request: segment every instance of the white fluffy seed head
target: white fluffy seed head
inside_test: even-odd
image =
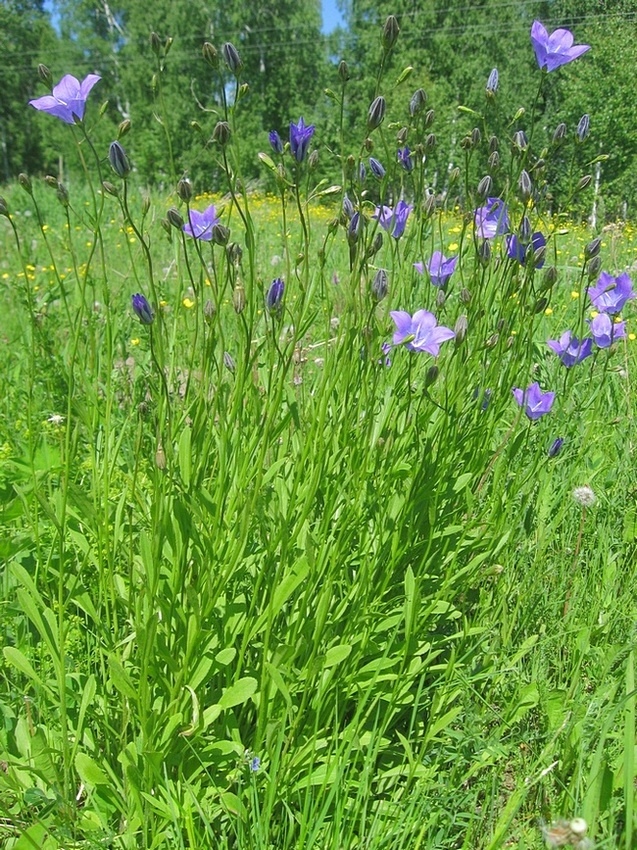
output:
[[[583,485],[574,489],[572,493],[574,500],[584,507],[589,507],[594,505],[598,499],[591,487],[587,485]]]

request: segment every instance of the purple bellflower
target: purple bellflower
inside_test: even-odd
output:
[[[513,395],[517,403],[523,408],[526,415],[531,421],[536,421],[544,415],[550,412],[555,399],[555,392],[549,392],[543,393],[538,383],[534,382],[525,390],[516,387],[512,391]]]
[[[377,219],[381,227],[385,230],[392,236],[397,239],[404,233],[405,228],[408,217],[413,208],[413,206],[400,199],[393,210],[386,206],[377,207],[375,212],[372,218]]]
[[[306,126],[302,117],[300,117],[298,124],[290,123],[289,136],[291,153],[299,163],[303,161],[307,153],[307,149],[315,131],[315,125]]]
[[[508,236],[506,241],[507,245],[507,254],[510,259],[517,260],[522,266],[526,265],[527,259],[527,253],[530,246],[533,253],[546,246],[546,240],[542,233],[538,231],[532,234],[530,244],[525,244],[514,234]],[[545,261],[542,257],[536,266],[539,270],[544,264]]]
[[[414,263],[414,266],[420,274],[424,274],[426,270],[433,285],[441,288],[445,287],[454,271],[458,261],[458,257],[447,258],[439,251],[434,251],[429,261],[424,264],[422,262]]]
[[[279,134],[276,130],[274,130],[269,132],[269,141],[272,148],[274,152],[278,154],[282,154],[284,149],[283,143]]]
[[[212,241],[212,230],[219,222],[214,205],[210,205],[207,209],[202,212],[193,209],[189,210],[189,223],[183,226],[183,232],[192,237],[204,241]]]
[[[558,340],[548,340],[547,344],[559,357],[564,366],[569,368],[581,362],[592,354],[593,339],[589,337],[579,340],[571,334],[571,330],[566,330]]]
[[[155,317],[148,301],[144,295],[139,293],[137,293],[132,295],[131,300],[132,308],[141,323],[147,325],[151,325]]]
[[[588,322],[595,344],[600,348],[609,348],[615,340],[626,337],[625,325],[625,321],[614,322],[608,314],[604,313],[600,313]]]
[[[478,237],[484,239],[490,239],[507,232],[509,229],[509,221],[507,207],[502,199],[494,197],[488,197],[485,205],[475,210],[474,217],[475,226]]]
[[[417,352],[424,351],[435,357],[439,354],[440,344],[456,337],[454,331],[446,327],[437,325],[435,315],[423,309],[415,312],[413,316],[404,311],[391,311],[390,315],[396,326],[396,331],[393,336],[393,342],[395,346],[404,344],[408,350]]]
[[[51,95],[46,95],[28,102],[37,110],[47,112],[59,118],[66,123],[75,124],[75,119],[82,120],[84,116],[86,101],[91,90],[95,84],[101,80],[100,75],[88,74],[81,83],[75,76],[68,74],[63,76],[59,83],[53,87]]]
[[[595,308],[604,313],[613,314],[620,313],[627,301],[636,297],[632,286],[631,279],[627,273],[622,273],[616,278],[606,272],[602,272],[595,286],[588,288],[588,295]]]
[[[557,456],[560,452],[562,448],[564,442],[564,438],[558,436],[552,443],[547,452],[548,457],[553,458]]]
[[[549,35],[544,26],[537,19],[533,24],[531,30],[531,40],[539,67],[550,72],[561,66],[569,63],[579,57],[590,49],[590,45],[573,45],[574,38],[572,33],[566,29],[558,29]]]

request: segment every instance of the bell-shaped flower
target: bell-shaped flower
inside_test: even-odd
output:
[[[614,322],[608,314],[604,313],[600,313],[589,321],[590,330],[596,345],[600,348],[607,348],[611,346],[616,339],[626,338],[625,321]]]
[[[372,218],[377,219],[381,227],[397,240],[404,232],[408,217],[413,208],[413,206],[400,199],[393,209],[387,206],[377,207],[375,212]]]
[[[590,49],[590,45],[573,45],[574,38],[572,32],[566,29],[557,29],[549,35],[546,29],[537,19],[533,24],[531,30],[531,40],[538,64],[541,69],[545,69],[549,72],[576,59]]]
[[[486,201],[485,205],[475,210],[474,215],[474,219],[477,236],[482,239],[489,239],[507,232],[509,229],[509,221],[507,207],[505,203],[502,199],[495,197],[488,197]]]
[[[630,277],[627,273],[622,273],[616,278],[606,272],[602,272],[595,286],[587,289],[591,301],[597,310],[605,313],[614,314],[620,313],[628,300],[635,298],[635,294]]]
[[[593,339],[589,337],[579,340],[571,334],[571,330],[566,330],[558,340],[548,340],[547,344],[559,357],[564,366],[569,368],[581,362],[592,354]]]
[[[518,388],[511,390],[516,401],[523,409],[526,415],[531,421],[535,421],[550,412],[555,399],[555,392],[542,392],[538,382],[534,382],[525,390]]]
[[[189,222],[183,226],[183,232],[196,239],[203,241],[211,241],[213,236],[213,229],[219,222],[214,205],[210,205],[207,209],[202,212],[192,209],[189,210]]]
[[[428,311],[422,309],[415,312],[412,316],[404,311],[391,311],[390,315],[396,326],[396,330],[393,336],[394,345],[404,345],[408,350],[417,352],[424,351],[434,356],[438,356],[440,344],[455,337],[454,331],[446,327],[437,325],[436,317]]]
[[[68,74],[63,76],[59,83],[53,87],[51,95],[47,95],[28,101],[35,109],[49,113],[69,124],[75,124],[76,118],[81,121],[84,116],[86,101],[91,90],[95,84],[101,80],[100,75],[88,74],[81,83],[75,76]]]

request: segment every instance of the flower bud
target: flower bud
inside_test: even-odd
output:
[[[532,181],[527,171],[524,168],[521,172],[518,183],[521,200],[525,203],[529,200],[532,194]]]
[[[491,171],[495,171],[499,168],[500,164],[500,159],[499,152],[496,150],[488,156],[488,166]]]
[[[377,231],[373,239],[371,244],[368,248],[366,254],[366,258],[370,259],[374,257],[382,247],[383,243],[383,234],[379,231]]]
[[[473,145],[475,146],[479,145],[482,139],[482,135],[480,130],[478,127],[474,127],[471,132],[471,137]]]
[[[211,239],[215,244],[222,245],[226,245],[228,241],[230,233],[229,228],[221,224],[217,223],[212,227],[211,234]]]
[[[215,47],[209,42],[205,42],[202,48],[203,57],[207,64],[214,69],[219,69],[219,60],[218,53]]]
[[[445,293],[443,289],[438,289],[436,296],[436,305],[438,309],[442,309],[445,305],[446,299]]]
[[[589,134],[590,126],[590,117],[588,114],[584,114],[579,120],[576,132],[578,139],[580,143],[585,141]]]
[[[426,127],[431,126],[435,119],[435,109],[429,109],[425,115],[424,123]]]
[[[467,288],[463,288],[460,293],[460,300],[463,304],[467,304],[467,305],[471,302],[472,298],[472,294]]]
[[[448,181],[450,186],[457,182],[460,177],[461,172],[460,171],[460,167],[456,166],[450,170],[448,177]]]
[[[369,161],[370,170],[373,174],[378,180],[382,180],[385,176],[386,172],[384,166],[376,159],[370,156]]]
[[[347,231],[347,240],[350,246],[354,246],[358,242],[362,230],[363,220],[359,212],[355,212],[350,220]]]
[[[528,141],[525,132],[522,130],[517,130],[513,137],[513,145],[514,151],[520,152],[525,151],[528,147]]]
[[[60,203],[64,208],[68,207],[70,202],[69,195],[68,191],[66,187],[63,183],[59,181],[57,185],[57,189],[56,194],[57,198]]]
[[[271,284],[266,294],[265,301],[265,306],[269,313],[280,313],[282,306],[285,288],[284,281],[280,278],[276,278]]]
[[[582,177],[578,183],[575,191],[582,191],[588,188],[592,181],[592,175],[589,174]]]
[[[131,298],[132,309],[142,324],[149,325],[153,323],[154,315],[149,303],[144,295],[140,293],[135,293]]]
[[[234,359],[229,352],[225,351],[223,357],[223,361],[225,366],[231,373],[235,373],[236,365]]]
[[[58,179],[52,175],[45,175],[44,180],[47,185],[52,188],[57,188],[58,183]]]
[[[187,204],[192,199],[193,193],[192,185],[189,179],[184,177],[179,180],[177,186],[177,194],[181,201]]]
[[[37,70],[39,78],[47,87],[51,88],[52,84],[52,75],[48,67],[44,64],[40,63],[38,66]]]
[[[160,470],[164,470],[167,464],[165,452],[161,443],[159,443],[156,450],[155,459],[155,463],[156,467]]]
[[[160,219],[160,224],[168,236],[170,241],[172,241],[172,229],[170,223],[167,218]]]
[[[528,251],[532,264],[536,268],[541,268],[544,264],[546,256],[546,245],[542,245],[534,251],[532,249],[532,245],[530,245]]]
[[[466,135],[460,140],[460,145],[462,149],[468,151],[473,148],[473,143],[470,135]]]
[[[491,135],[488,142],[489,152],[491,154],[499,150],[499,140],[497,136]]]
[[[478,244],[478,257],[481,263],[486,266],[489,262],[491,258],[491,246],[489,240],[485,239]]]
[[[425,92],[422,88],[415,91],[410,100],[409,109],[410,116],[413,117],[421,112],[425,107],[427,100],[427,96]]]
[[[558,437],[553,442],[549,448],[547,454],[549,458],[553,458],[557,456],[560,452],[562,448],[564,442],[564,438]]]
[[[184,220],[179,211],[176,207],[170,207],[167,211],[166,215],[167,219],[172,226],[181,231],[184,225]]]
[[[436,197],[434,191],[427,191],[425,197],[423,204],[423,210],[426,216],[430,217],[434,214],[436,207]]]
[[[537,299],[534,304],[532,310],[533,314],[539,314],[544,312],[548,305],[549,302],[547,297],[542,297]]]
[[[209,326],[213,324],[216,314],[216,308],[213,301],[209,299],[205,302],[203,313],[204,319]]]
[[[600,255],[594,257],[589,261],[587,271],[589,279],[593,280],[596,278],[601,270],[602,265],[602,261]]]
[[[110,144],[108,158],[112,169],[117,176],[124,179],[129,175],[131,169],[129,160],[122,146],[118,141],[115,141]]]
[[[565,137],[567,132],[567,128],[565,123],[561,122],[561,123],[557,125],[552,138],[553,143],[557,145],[561,143]]]
[[[215,126],[211,138],[223,147],[229,142],[231,135],[231,129],[229,123],[225,121],[219,121]]]
[[[439,367],[434,364],[428,368],[425,374],[425,379],[424,384],[425,388],[427,388],[434,384],[437,379],[439,375]]]
[[[522,245],[526,245],[530,243],[532,236],[532,227],[528,216],[524,215],[521,222],[518,235],[519,241]]]
[[[350,78],[350,73],[349,68],[345,60],[340,60],[338,67],[338,74],[340,79],[343,84],[347,82]]]
[[[488,348],[494,348],[498,344],[499,340],[499,333],[493,333],[485,342],[485,346]]]
[[[109,181],[103,181],[102,186],[103,190],[109,195],[115,197],[119,197],[119,188],[113,184]]]
[[[373,130],[380,126],[384,119],[386,110],[386,102],[384,97],[379,96],[374,99],[368,110],[367,125],[368,130]]]
[[[131,128],[131,121],[127,118],[122,121],[118,126],[117,138],[120,139],[127,135]]]
[[[484,198],[488,197],[491,191],[493,183],[492,179],[489,175],[485,175],[479,182],[477,188],[477,192],[478,196]]]
[[[345,214],[350,221],[355,213],[355,208],[351,201],[346,194],[343,199],[342,207]]]
[[[435,133],[429,133],[425,139],[425,150],[433,150],[435,147],[437,142],[437,138]]]
[[[454,329],[456,345],[462,343],[466,336],[468,328],[468,319],[465,314],[461,314],[458,318],[455,324]]]
[[[234,309],[237,314],[241,314],[245,308],[246,304],[246,299],[245,290],[242,283],[238,282],[233,291],[233,297],[232,297]]]
[[[234,242],[228,245],[226,250],[228,258],[233,264],[237,269],[241,263],[243,252],[241,247],[238,243]]]
[[[162,48],[162,42],[160,37],[157,33],[153,31],[150,35],[150,42],[151,48],[153,52],[156,56],[160,56]]]
[[[590,260],[593,258],[598,256],[600,252],[602,237],[598,236],[592,240],[585,246],[584,251],[584,255],[586,260]]]
[[[150,209],[151,202],[150,197],[147,193],[142,196],[142,216],[146,216]]]
[[[359,164],[358,173],[359,183],[364,184],[366,178],[367,172],[364,164],[362,161]]]
[[[385,22],[382,33],[381,41],[383,47],[386,52],[390,51],[394,46],[399,36],[400,30],[397,19],[394,15],[389,15]]]
[[[387,271],[381,268],[377,270],[372,283],[371,289],[374,300],[378,303],[386,297],[388,292],[388,283],[389,283]]]
[[[27,194],[32,195],[32,186],[31,181],[27,174],[21,172],[18,176],[18,181],[20,185],[24,190]]]
[[[543,288],[551,288],[555,284],[557,280],[558,274],[557,270],[555,266],[550,266],[544,271],[543,282]]]
[[[238,76],[243,68],[243,63],[237,50],[233,44],[228,41],[221,46],[221,52],[226,65],[234,76]]]
[[[4,197],[0,197],[0,216],[9,217],[9,210],[6,201]]]
[[[493,68],[489,75],[486,86],[486,93],[488,97],[493,97],[497,91],[499,84],[499,76],[497,68]]]

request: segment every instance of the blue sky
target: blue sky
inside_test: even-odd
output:
[[[337,8],[336,4],[336,0],[322,0],[323,25],[322,29],[325,34],[331,32],[340,24],[341,26],[344,22],[341,14]]]

